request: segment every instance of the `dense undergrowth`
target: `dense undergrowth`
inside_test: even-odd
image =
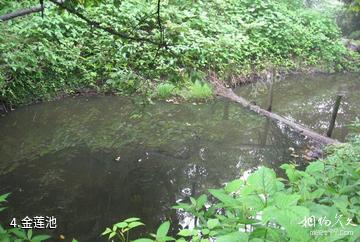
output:
[[[95,91],[127,94],[137,92],[149,94],[160,83],[171,83],[180,89],[186,88],[188,82],[204,81],[210,71],[215,73],[222,79],[235,84],[275,69],[280,71],[303,70],[346,71],[357,70],[359,56],[348,51],[340,41],[340,32],[333,17],[329,14],[305,7],[301,1],[250,0],[172,1],[161,1],[161,29],[156,15],[157,5],[155,1],[126,0],[117,5],[111,0],[106,0],[96,6],[76,7],[78,11],[90,19],[103,23],[102,25],[133,36],[149,39],[153,42],[163,42],[162,47],[150,42],[120,38],[91,26],[79,18],[48,3],[44,18],[37,14],[0,23],[0,92],[2,100],[16,105],[41,100],[47,100],[63,94],[70,94],[91,89]],[[13,11],[23,6],[31,6],[39,2],[30,0],[19,2],[0,0],[0,14]]]

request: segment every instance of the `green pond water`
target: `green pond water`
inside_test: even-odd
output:
[[[178,224],[185,226],[193,222],[187,215],[171,208],[176,202],[188,200],[189,196],[197,196],[208,188],[219,187],[225,182],[243,175],[244,171],[250,171],[262,165],[276,169],[281,176],[279,167],[282,163],[292,161],[304,164],[300,154],[310,146],[309,142],[285,126],[272,122],[233,103],[221,99],[203,104],[173,104],[160,101],[153,105],[142,105],[133,98],[104,96],[100,97],[80,97],[22,107],[0,118],[0,194],[10,192],[8,209],[0,214],[0,222],[7,227],[12,218],[22,219],[27,216],[54,216],[57,220],[57,228],[53,230],[36,230],[37,233],[50,233],[56,238],[63,234],[68,242],[73,236],[81,241],[103,241],[98,237],[105,227],[128,217],[140,217],[145,224],[148,231],[154,231],[160,221],[171,220],[174,225]],[[325,131],[329,119],[334,97],[339,88],[348,90],[348,94],[343,100],[334,134],[338,138],[343,140],[348,131],[345,125],[358,114],[360,104],[359,97],[360,80],[356,75],[295,77],[274,84],[273,110],[307,125],[319,131]],[[260,103],[267,100],[267,89],[257,85],[242,87],[237,92]],[[292,153],[299,154],[298,159]],[[139,230],[140,235],[145,230]]]

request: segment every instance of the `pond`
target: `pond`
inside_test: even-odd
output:
[[[359,73],[351,73],[349,74],[338,74],[328,75],[324,74],[308,75],[292,75],[281,81],[275,81],[273,85],[272,111],[306,126],[324,135],[328,128],[331,117],[332,110],[338,93],[343,94],[336,121],[336,125],[332,135],[332,137],[344,142],[349,131],[348,126],[350,122],[354,121],[355,117],[360,117],[360,77]],[[270,84],[260,82],[237,88],[236,93],[249,100],[252,100],[262,107],[267,108],[269,100]]]
[[[137,99],[111,96],[80,97],[22,107],[0,118],[1,145],[0,150],[0,194],[11,192],[8,208],[0,214],[2,225],[8,225],[14,217],[19,221],[26,216],[54,216],[57,220],[57,229],[50,231],[35,231],[52,234],[56,238],[63,234],[67,241],[74,237],[82,241],[102,241],[99,235],[105,227],[128,217],[140,217],[149,231],[154,231],[161,221],[171,220],[173,224],[186,225],[190,220],[186,215],[170,208],[178,202],[188,200],[189,196],[196,196],[210,188],[219,187],[225,182],[241,176],[245,172],[263,165],[276,169],[281,176],[280,164],[291,161],[302,163],[301,154],[309,147],[310,143],[285,126],[270,121],[226,100],[217,100],[203,104],[195,103],[178,104],[158,102],[153,105],[143,105]],[[322,131],[329,118],[333,98],[338,86],[349,90],[349,96],[344,98],[339,115],[340,125],[336,126],[335,135],[342,140],[348,131],[344,126],[358,113],[360,102],[356,97],[360,82],[355,76],[342,75],[346,81],[340,85],[341,76],[330,76],[291,78],[274,84],[273,110]],[[266,90],[255,86],[246,86],[237,91],[259,102],[266,98]]]

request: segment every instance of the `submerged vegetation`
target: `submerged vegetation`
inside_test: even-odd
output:
[[[263,75],[266,71],[275,69],[282,72],[313,69],[328,71],[357,70],[360,57],[354,52],[348,51],[341,41],[340,31],[335,22],[335,17],[330,13],[310,8],[301,1],[250,0],[198,1],[158,1],[148,1],[128,0],[119,2],[114,0],[94,1],[87,0],[83,6],[76,1],[67,1],[60,11],[57,5],[47,3],[43,18],[38,13],[0,23],[0,100],[13,104],[29,103],[39,100],[47,100],[59,95],[78,93],[91,89],[100,92],[108,92],[126,94],[137,92],[149,94],[148,87],[165,79],[177,86],[183,86],[189,78],[195,85],[191,92],[197,95],[199,90],[195,80],[205,81],[210,71],[216,73],[220,78],[233,84]],[[22,7],[35,5],[38,1],[27,0],[19,2],[1,0],[0,5],[0,15],[13,11]],[[204,88],[202,95],[209,96],[209,88]],[[169,91],[165,85],[160,92],[165,91]]]

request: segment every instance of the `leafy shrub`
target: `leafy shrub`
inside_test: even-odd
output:
[[[169,80],[180,86],[185,84],[184,75],[192,73],[214,71],[223,79],[244,75],[271,68],[290,70],[314,66],[330,71],[352,70],[356,69],[357,54],[349,52],[340,41],[340,33],[333,18],[315,10],[310,10],[302,5],[302,1],[276,0],[266,0],[190,1],[181,0],[177,1],[162,1],[160,15],[167,48],[161,48],[149,42],[121,39],[90,26],[80,19],[66,12],[59,14],[58,9],[49,3],[44,19],[36,14],[0,24],[0,91],[1,99],[17,104],[52,98],[60,93],[71,93],[88,87],[101,91],[113,90],[117,92],[128,93],[140,91],[143,83],[157,79]],[[156,1],[142,1],[134,0],[122,1],[120,7],[113,7],[119,1],[103,0],[99,4],[77,9],[92,20],[100,22],[104,26],[157,42],[162,39],[157,22],[157,17],[153,14],[156,10]],[[22,7],[36,5],[39,1],[1,1],[0,14]]]
[[[163,84],[159,84],[156,89],[157,93],[157,95],[161,98],[166,98],[170,97],[170,96],[175,94],[174,91],[176,87],[173,84],[169,83],[161,83]]]
[[[125,242],[128,241],[129,235],[130,230],[140,226],[143,226],[144,224],[138,220],[141,220],[138,218],[129,218],[125,220],[117,223],[112,226],[112,230],[111,228],[106,228],[102,235],[107,235],[109,240],[114,238],[115,236],[120,239],[121,242]]]

